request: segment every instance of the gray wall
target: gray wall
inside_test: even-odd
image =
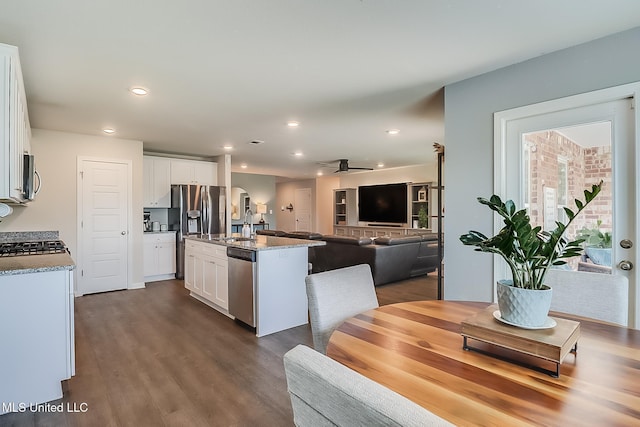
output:
[[[478,253],[460,243],[459,236],[472,228],[487,234],[492,233],[492,216],[490,211],[477,203],[476,197],[492,195],[493,188],[493,113],[499,111],[634,82],[640,81],[640,27],[615,35],[549,54],[454,84],[445,87],[445,136],[446,160],[444,169],[446,186],[445,193],[445,278],[444,299],[492,301],[492,257],[488,254]]]
[[[245,189],[250,196],[253,213],[255,214],[255,202],[267,204],[267,214],[264,215],[265,222],[268,223],[271,229],[277,228],[276,213],[276,185],[274,176],[237,173],[231,173],[231,187],[241,187]],[[241,219],[232,221],[232,223],[238,223],[242,224],[244,219],[244,214],[242,214]],[[260,215],[254,215],[254,222],[257,223],[260,219]],[[271,210],[273,214],[268,213]]]

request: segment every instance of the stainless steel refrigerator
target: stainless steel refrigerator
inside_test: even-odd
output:
[[[184,279],[184,258],[185,246],[184,237],[188,235],[211,234],[224,234],[226,229],[226,206],[225,187],[219,186],[191,185],[171,185],[171,192],[172,207],[169,212],[169,221],[173,230],[177,230],[176,249],[176,278]]]

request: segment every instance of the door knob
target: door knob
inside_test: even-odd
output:
[[[633,245],[632,241],[628,239],[625,239],[620,241],[620,246],[625,249],[630,249]]]
[[[633,265],[632,262],[626,260],[622,260],[618,265],[619,268],[625,271],[628,271],[633,269]]]
[[[122,235],[126,235],[126,231],[122,231],[121,234]]]

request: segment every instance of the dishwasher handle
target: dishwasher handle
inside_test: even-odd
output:
[[[227,255],[229,258],[233,258],[247,261],[252,262],[256,262],[256,251],[241,248],[231,247],[227,247]]]

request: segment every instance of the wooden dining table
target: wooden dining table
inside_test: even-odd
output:
[[[457,425],[509,426],[513,425],[558,426],[623,426],[640,425],[640,331],[594,320],[551,311],[550,316],[579,321],[581,330],[577,353],[567,355],[560,366],[560,376],[556,378],[496,357],[463,349],[461,322],[488,307],[489,303],[449,301],[418,301],[386,305],[360,314],[347,320],[333,332],[327,348],[327,356],[415,402],[435,414]],[[498,348],[491,351],[527,363],[529,357]]]

